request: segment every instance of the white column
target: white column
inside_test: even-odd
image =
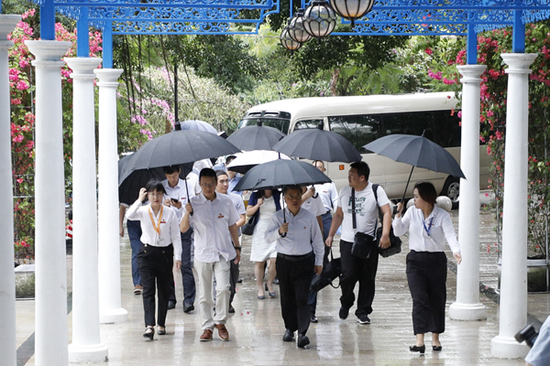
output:
[[[463,259],[457,270],[457,294],[456,301],[449,308],[449,318],[460,320],[478,320],[486,318],[486,308],[479,300],[479,176],[479,166],[480,102],[480,89],[481,75],[486,69],[486,65],[465,65],[456,67],[462,76],[461,82],[463,83],[462,103],[461,168],[467,179],[460,179],[459,239],[460,246]]]
[[[101,58],[65,58],[66,62],[73,71],[71,75],[73,81],[73,218],[73,319],[72,342],[69,346],[69,356],[70,362],[102,362],[107,360],[107,347],[100,342],[99,322],[97,228],[97,214],[95,136],[94,69],[100,64]]]
[[[65,65],[61,58],[71,46],[71,42],[45,41],[26,41],[25,43],[36,58],[32,63],[36,70],[36,76],[35,185],[35,298],[35,358],[37,366],[48,365],[68,365],[67,345],[68,341],[67,326],[67,291],[65,229],[65,201],[61,81],[60,68]]]
[[[526,344],[519,344],[514,338],[514,334],[525,326],[527,322],[527,215],[528,132],[528,76],[531,72],[529,68],[537,54],[502,54],[501,57],[508,66],[508,86],[505,151],[504,195],[503,218],[501,284],[499,315],[499,335],[491,340],[491,352],[493,356],[501,358],[517,358],[524,357],[528,350]]]
[[[99,80],[97,84],[99,88],[99,129],[98,162],[98,256],[100,323],[126,322],[128,313],[121,305],[121,286],[120,263],[118,192],[117,112],[116,90],[119,84],[117,80],[124,70],[117,69],[96,69],[94,72]]]
[[[0,189],[6,196],[0,208],[0,250],[3,254],[0,258],[0,304],[0,323],[3,329],[0,333],[0,354],[6,366],[16,366],[16,326],[15,297],[13,261],[14,256],[13,195],[11,153],[10,102],[8,50],[14,43],[7,40],[7,35],[12,32],[17,24],[21,19],[21,15],[10,15],[0,14]]]

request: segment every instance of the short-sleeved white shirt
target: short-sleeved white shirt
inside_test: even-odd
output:
[[[324,208],[324,205],[322,200],[320,196],[316,197],[318,198],[309,197],[306,201],[303,202],[301,207],[312,213],[315,217],[323,215],[326,211]]]
[[[181,220],[184,212],[185,206],[188,202],[188,197],[187,192],[189,193],[189,197],[193,197],[195,195],[194,190],[194,186],[189,185],[189,181],[186,188],[186,180],[179,179],[178,183],[174,188],[170,187],[167,179],[161,182],[163,185],[166,191],[165,199],[172,198],[177,199],[183,206],[179,209],[173,206],[171,206],[175,211],[177,215],[178,220]]]
[[[232,200],[234,204],[238,214],[241,215],[243,214],[246,215],[246,210],[242,196],[236,193],[230,192],[228,192],[228,195]]]
[[[236,223],[240,218],[230,197],[220,193],[216,193],[216,197],[213,201],[207,200],[202,192],[200,194],[191,198],[191,204],[193,208],[193,214],[190,218],[190,222],[194,229],[194,250],[195,258],[199,261],[207,263],[211,263],[219,261],[219,255],[223,256],[225,260],[229,261],[236,257],[236,253],[232,241],[231,235],[228,228]]]
[[[325,212],[332,211],[333,207],[335,209],[338,204],[338,193],[335,184],[332,182],[322,184],[318,184],[314,186],[316,191],[323,202],[324,206]]]
[[[351,199],[352,187],[348,186],[342,188],[339,194],[339,200],[338,207],[341,207],[344,215],[342,226],[341,240],[353,243],[356,230],[357,231],[373,235],[376,227],[379,214],[378,208],[391,203],[390,202],[383,188],[379,185],[377,191],[378,201],[378,207],[373,193],[372,188],[372,184],[370,181],[366,188],[361,191],[355,191],[355,198],[356,220],[356,229],[353,229],[352,218],[352,210]]]

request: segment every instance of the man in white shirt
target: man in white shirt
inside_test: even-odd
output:
[[[311,279],[314,274],[318,275],[322,272],[323,256],[324,252],[321,232],[318,222],[313,214],[306,210],[301,208],[302,202],[302,191],[300,186],[290,186],[285,188],[284,195],[287,207],[275,213],[265,233],[265,241],[270,242],[276,241],[277,259],[276,264],[280,285],[281,310],[286,330],[282,341],[289,342],[294,340],[294,332],[298,331],[297,347],[303,348],[310,343],[309,339],[306,334],[310,321],[310,310],[307,302]]]
[[[348,176],[349,185],[340,190],[338,207],[333,219],[330,231],[326,241],[327,246],[332,246],[333,238],[338,228],[342,223],[342,231],[340,243],[342,273],[340,280],[342,295],[340,299],[341,305],[338,316],[342,319],[346,319],[355,301],[354,287],[358,281],[359,284],[356,315],[360,324],[369,324],[370,320],[368,316],[372,311],[372,304],[375,292],[375,280],[378,262],[378,251],[374,250],[368,259],[359,258],[352,255],[351,251],[356,232],[366,233],[374,238],[378,219],[378,207],[383,211],[383,231],[379,246],[386,248],[390,246],[389,234],[391,225],[391,217],[390,202],[385,192],[380,186],[377,191],[378,197],[378,206],[372,188],[372,184],[368,180],[371,171],[366,162],[357,162],[350,165]],[[355,196],[355,220],[353,219],[352,196]],[[355,229],[353,221],[357,221]]]
[[[239,174],[233,171],[227,169],[227,173],[229,180],[228,192],[232,192],[234,193],[242,196],[242,192],[236,191],[234,189],[238,182],[240,181],[241,177]],[[235,155],[231,155],[226,158],[226,166],[230,164],[236,157]]]
[[[240,234],[240,227],[243,226],[246,221],[246,210],[242,196],[232,192],[228,192],[229,181],[228,180],[228,174],[222,170],[216,171],[217,181],[216,192],[227,195],[231,198],[240,217],[236,224],[237,228],[239,228],[239,236]],[[228,313],[235,313],[235,309],[233,308],[232,304],[236,291],[236,285],[238,281],[239,273],[239,265],[234,262],[236,261],[231,261],[230,283],[231,287],[230,292],[229,308]],[[241,246],[235,246],[235,250],[241,251]]]
[[[188,186],[188,183],[184,180],[180,179],[181,167],[177,166],[167,166],[163,168],[166,179],[161,181],[167,193],[164,198],[164,206],[172,207],[175,211],[179,222],[184,214],[184,207],[188,202],[189,199],[195,195],[193,188]],[[183,301],[183,312],[188,313],[194,310],[194,304],[196,293],[195,279],[193,273],[193,231],[192,228],[186,232],[181,234],[182,245],[181,268],[184,300]],[[175,307],[176,302],[175,289],[171,296],[169,304],[169,309]]]
[[[185,206],[186,210],[180,223],[181,232],[186,232],[192,225],[194,229],[194,236],[195,254],[194,265],[199,277],[199,302],[203,332],[199,341],[204,342],[212,340],[213,327],[217,327],[219,338],[224,341],[229,340],[229,335],[225,325],[227,318],[230,293],[230,261],[234,259],[237,264],[240,260],[240,251],[235,251],[233,243],[238,247],[239,241],[237,223],[239,216],[232,201],[228,196],[216,193],[217,178],[215,172],[210,168],[205,168],[200,171],[199,182],[202,192],[190,200]],[[212,286],[214,275],[216,279],[216,300],[214,305]]]
[[[338,205],[339,196],[334,182],[329,182],[322,184],[318,184],[314,186],[315,189],[315,193],[317,193],[321,199],[323,203],[325,211],[322,216],[323,228],[323,238],[325,241],[328,236],[330,229],[332,221],[332,210],[336,208]],[[321,172],[325,173],[326,171],[323,161],[316,160],[313,163]]]

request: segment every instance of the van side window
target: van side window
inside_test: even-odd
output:
[[[355,146],[361,154],[367,151],[361,147],[373,141],[382,136],[381,129],[381,115],[358,115],[354,116],[341,116],[329,117],[330,130],[343,136]]]
[[[303,120],[297,121],[294,127],[294,131],[305,129],[313,129],[318,128],[319,124],[323,125],[323,119],[312,119],[310,120]]]

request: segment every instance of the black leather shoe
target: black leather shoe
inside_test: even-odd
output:
[[[434,346],[436,345],[432,346],[433,351],[440,351],[442,350],[442,346],[441,345],[439,346]]]
[[[311,323],[318,323],[318,320],[315,315],[311,315],[310,322]]]
[[[154,327],[152,326],[147,326],[144,333],[143,332],[143,337],[146,338],[147,338],[152,341],[154,336]]]
[[[232,314],[235,313],[235,308],[231,305],[230,304],[228,311],[228,313]]]
[[[339,311],[339,315],[340,319],[346,319],[348,317],[349,313],[349,308],[347,308],[341,307]]]
[[[288,329],[286,329],[284,334],[282,340],[286,342],[290,342],[294,341],[294,332]]]
[[[189,313],[194,310],[195,310],[194,305],[185,304],[184,303],[183,308],[184,313]]]
[[[308,337],[300,334],[298,337],[297,346],[300,348],[304,348],[311,343]]]
[[[415,346],[410,346],[410,351],[413,352],[420,352],[422,354],[426,353],[425,352],[425,345],[419,346],[413,345]]]
[[[167,309],[170,310],[175,308],[176,304],[176,302],[171,300],[168,302],[168,306]]]
[[[159,335],[166,335],[166,328],[164,327],[160,327],[159,325],[157,333]]]

